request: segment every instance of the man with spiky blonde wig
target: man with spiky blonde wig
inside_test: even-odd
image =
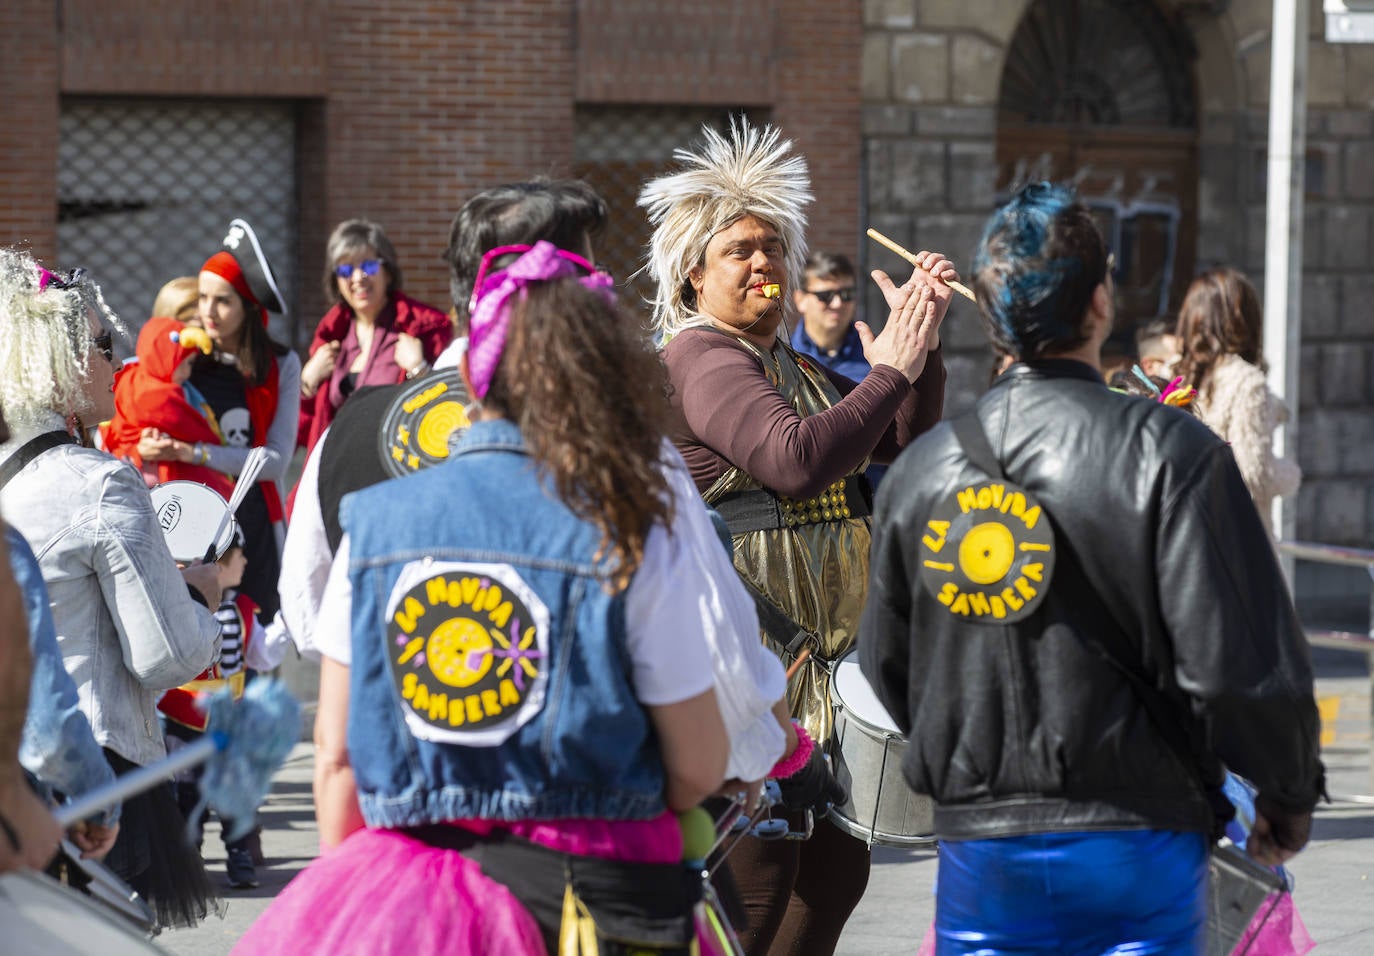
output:
[[[856,324],[873,372],[860,384],[830,372],[788,347],[783,318],[805,263],[805,209],[812,199],[806,163],[774,127],[757,128],[740,118],[725,135],[706,127],[699,147],[674,153],[682,169],[647,183],[638,199],[655,227],[646,270],[658,285],[653,307],[678,418],[672,435],[706,501],[723,515],[732,532],[735,568],[767,603],[762,616],[788,620],[787,630],[804,636],[774,648],[788,661],[810,652],[789,685],[789,706],[816,758],[793,757],[775,769],[790,811],[825,811],[843,788],[813,785],[819,756],[832,732],[827,665],[851,651],[865,595],[870,537],[870,498],[861,474],[870,460],[886,462],[941,417],[945,373],[939,353],[939,330],[957,273],[940,253],[922,252],[910,279],[899,287],[882,271],[873,274],[891,310],[881,334]],[[865,844],[822,821],[808,842],[746,840],[729,859],[749,919],[742,938],[749,953],[831,953],[867,882],[870,856]]]

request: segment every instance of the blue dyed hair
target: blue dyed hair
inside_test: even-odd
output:
[[[1045,182],[1024,186],[988,220],[975,257],[973,283],[979,306],[996,347],[1021,359],[1032,359],[1049,352],[1070,350],[1087,341],[1081,325],[1096,287],[1107,278],[1107,253],[1104,241],[1090,213],[1070,187]]]

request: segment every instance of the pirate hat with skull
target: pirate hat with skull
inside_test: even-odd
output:
[[[220,276],[230,283],[240,295],[260,309],[265,324],[267,311],[285,315],[287,311],[277,281],[254,230],[246,221],[237,218],[231,221],[228,232],[222,242],[222,250],[209,258],[202,269]]]

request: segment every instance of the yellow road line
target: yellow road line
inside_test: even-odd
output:
[[[1334,744],[1336,737],[1336,724],[1339,714],[1341,698],[1336,695],[1317,697],[1317,702],[1321,724],[1320,743],[1323,747]]]

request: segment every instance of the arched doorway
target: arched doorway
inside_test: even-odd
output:
[[[999,189],[1004,193],[1023,182],[1047,179],[1076,182],[1081,197],[1093,208],[1115,254],[1118,319],[1113,341],[1129,349],[1138,323],[1175,312],[1193,272],[1196,251],[1197,173],[1196,95],[1193,70],[1194,50],[1184,29],[1150,0],[1033,0],[1010,42],[1000,85],[997,152]]]

